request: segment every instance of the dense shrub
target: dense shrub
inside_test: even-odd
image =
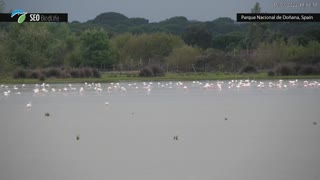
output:
[[[39,69],[40,74],[45,76],[45,78],[47,73],[46,69]]]
[[[147,66],[140,70],[139,75],[139,76],[144,77],[162,76],[166,75],[165,74],[164,70],[159,66],[157,65],[149,65],[151,66]]]
[[[93,69],[92,70],[93,77],[98,78],[102,77],[101,76],[100,72],[96,69],[95,68]]]
[[[70,76],[73,78],[79,78],[80,76],[80,70],[78,69],[71,69],[70,72]]]
[[[317,67],[310,65],[304,65],[306,66],[302,66],[298,72],[299,75],[314,75],[319,74],[319,69]]]
[[[85,77],[85,73],[83,69],[83,68],[79,69],[78,68],[79,74],[79,78],[84,78]]]
[[[163,69],[158,65],[151,65],[150,67],[153,73],[153,76],[164,76],[165,74]]]
[[[26,78],[28,73],[28,70],[20,68],[16,70],[15,69],[13,76],[15,79],[22,78]]]
[[[69,72],[64,71],[61,77],[62,78],[71,78],[71,76]]]
[[[258,72],[256,67],[251,65],[247,65],[243,67],[240,71],[241,74],[245,74],[243,73],[250,74],[254,74]]]
[[[50,78],[48,77],[54,77],[58,78],[62,76],[63,72],[61,69],[57,68],[48,68],[46,71],[46,77]]]
[[[82,68],[83,73],[84,77],[92,77],[93,75],[93,69],[92,68],[84,67],[86,68]]]
[[[289,64],[280,64],[282,65],[278,65],[275,69],[276,74],[279,75],[285,76],[292,75],[296,75],[295,65]]]
[[[144,77],[152,77],[153,76],[153,72],[151,68],[149,67],[144,67],[144,68],[140,70],[139,75],[139,76]]]
[[[13,73],[13,77],[16,78],[21,78],[44,79],[52,77],[61,78],[92,78],[92,77],[96,78],[100,78],[102,76],[101,75],[98,69],[93,68],[89,68],[85,67],[87,68],[71,68],[73,69],[67,68],[56,68],[38,69],[30,70],[22,69],[18,69]]]
[[[268,71],[268,76],[275,76],[275,72],[273,70],[269,70],[271,71]]]
[[[32,70],[29,74],[28,78],[31,78],[36,79],[40,78],[41,74],[40,70]]]
[[[70,71],[71,73],[71,68],[62,68],[63,72],[64,72],[63,75],[64,78],[71,78]]]
[[[302,67],[303,66],[298,64],[294,66],[294,72],[295,70],[294,74],[297,75],[298,75],[300,70],[301,70]]]

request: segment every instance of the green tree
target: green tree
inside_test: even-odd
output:
[[[193,71],[193,66],[196,62],[201,53],[201,51],[200,49],[185,45],[181,47],[173,49],[172,53],[168,56],[168,63],[169,69],[179,71]]]
[[[52,41],[52,37],[50,34],[46,23],[28,23],[20,24],[14,23],[10,25],[10,30],[8,36],[10,40],[8,42],[8,46],[10,50],[10,58],[11,62],[17,66],[20,66],[30,68],[44,67],[49,65],[49,60],[48,55],[49,47]]]
[[[219,72],[234,72],[239,70],[239,67],[241,67],[242,63],[241,59],[228,52],[222,50],[210,48],[207,48],[197,59],[196,66],[198,70]]]
[[[115,52],[111,45],[107,32],[101,29],[99,30],[95,29],[93,30],[86,30],[81,36],[81,49],[83,53],[83,60],[82,65],[96,67],[109,66],[115,63]]]
[[[212,45],[213,48],[221,49],[226,50],[233,50],[234,48],[238,48],[240,43],[245,37],[246,36],[242,33],[238,32],[234,32],[223,35],[220,35],[216,37],[213,38]]]
[[[33,68],[55,66],[61,66],[65,65],[65,59],[68,54],[72,53],[74,44],[72,44],[70,40],[73,37],[70,32],[68,24],[62,23],[41,23],[33,24],[35,23],[17,24],[15,23],[10,25],[10,30],[8,33],[9,38],[8,43],[10,50],[10,59],[12,63],[18,66],[29,68]]]
[[[251,10],[251,13],[261,13],[262,8],[260,7],[260,3],[258,2],[256,2],[254,6]]]
[[[268,29],[269,25],[268,23],[256,22],[254,22],[250,24],[246,39],[245,40],[246,48],[248,49],[252,49],[257,48],[258,44],[268,39],[270,31],[269,33]],[[259,3],[257,2],[251,10],[251,13],[255,13],[256,14],[261,13],[262,8],[261,8]]]
[[[214,35],[218,34],[220,35],[227,34],[232,32],[237,31],[245,32],[245,27],[246,29],[247,24],[236,24],[235,21],[230,18],[226,17],[220,17],[222,18],[218,18],[212,21],[208,22],[205,23],[209,30],[211,34],[215,34]]]
[[[80,37],[79,37],[74,34],[70,34],[66,40],[66,48],[67,52],[64,57],[64,63],[63,63],[65,66],[78,67],[82,64],[83,60],[81,48],[81,42]]]
[[[9,60],[9,50],[7,45],[6,44],[9,40],[7,36],[7,33],[3,31],[0,31],[0,75],[2,75],[8,73],[13,67]]]
[[[97,16],[92,20],[88,21],[88,23],[96,24],[100,24],[113,26],[121,23],[127,20],[129,18],[122,14],[114,12],[108,12],[106,13],[102,13]]]
[[[65,58],[73,49],[74,44],[72,44],[73,36],[70,31],[69,26],[65,23],[52,23],[48,24],[48,30],[50,34],[51,38],[51,42],[49,45],[47,54],[49,59],[49,66],[60,66],[64,65]]]
[[[318,63],[319,65],[320,61],[320,43],[317,41],[310,41],[308,45],[306,46],[306,50],[305,54],[307,54],[303,57],[306,59],[310,59],[310,62],[306,62],[309,63],[316,64]],[[308,57],[310,58],[305,58]]]
[[[177,47],[182,46],[183,43],[179,37],[163,33],[155,33],[157,34],[149,35],[146,44],[146,50],[150,53],[149,56],[155,58],[160,58],[157,60],[160,60],[169,55],[174,47]]]
[[[120,55],[120,62],[124,64],[131,65],[135,64],[140,66],[145,65],[149,63],[157,63],[155,64],[163,63],[166,57],[172,52],[173,48],[182,46],[184,44],[180,37],[173,35],[162,33],[155,33],[153,34],[148,34],[136,35],[126,34],[117,36],[112,39],[113,44],[117,49]]]
[[[126,46],[128,46],[128,42],[134,37],[132,34],[126,33],[124,34],[123,34],[115,36],[111,39],[111,43],[115,50],[115,52],[117,55],[118,60],[120,64],[132,65],[132,59],[131,59],[129,54],[128,54]]]
[[[182,36],[184,41],[186,42],[186,44],[193,46],[197,46],[204,49],[210,47],[212,37],[206,26],[200,25],[194,25],[196,26],[192,26],[188,27]]]
[[[289,57],[287,49],[288,47],[285,41],[283,40],[277,40],[279,41],[274,41],[270,43],[266,42],[261,42],[258,46],[256,54],[257,54],[257,57],[255,58],[254,65],[258,66],[260,68],[271,68],[280,63],[287,62]]]
[[[307,38],[308,39],[310,40],[308,41],[316,41],[320,42],[320,28],[318,29],[312,29],[308,30],[302,34]]]
[[[186,17],[180,16],[176,16],[160,22],[158,25],[159,29],[163,29],[163,31],[173,34],[178,35],[182,34],[185,30],[190,24],[190,23]]]

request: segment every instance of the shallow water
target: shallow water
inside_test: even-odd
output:
[[[135,83],[101,84],[101,90],[82,84],[52,84],[46,88],[49,92],[33,93],[35,85],[17,86],[17,90],[13,90],[13,85],[1,86],[0,92],[0,179],[9,180],[71,180],[105,179],[122,180],[192,180],[196,179],[207,180],[217,179],[232,180],[299,180],[303,179],[320,180],[320,110],[320,86],[305,86],[300,79],[297,85],[291,86],[286,80],[287,88],[270,87],[258,88],[259,82],[252,82],[250,87],[228,88],[228,81],[223,82],[221,90],[217,87],[217,81],[209,81],[213,86],[209,88],[202,87],[208,82],[171,82]],[[79,87],[84,87],[84,91],[79,94]],[[7,97],[2,93],[11,90]],[[32,108],[25,107],[30,101]],[[178,140],[174,140],[173,136],[178,136]],[[52,92],[53,87],[57,92]],[[44,115],[48,112],[49,116]]]

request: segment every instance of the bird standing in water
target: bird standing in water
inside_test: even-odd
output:
[[[31,102],[29,102],[26,106],[26,108],[31,108],[32,106]]]

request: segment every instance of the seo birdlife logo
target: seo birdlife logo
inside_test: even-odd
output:
[[[11,18],[12,18],[17,15],[19,16],[18,21],[16,21],[20,24],[24,22],[25,21],[27,12],[24,12],[24,11],[20,9],[15,9],[17,10],[13,10],[11,14]]]

